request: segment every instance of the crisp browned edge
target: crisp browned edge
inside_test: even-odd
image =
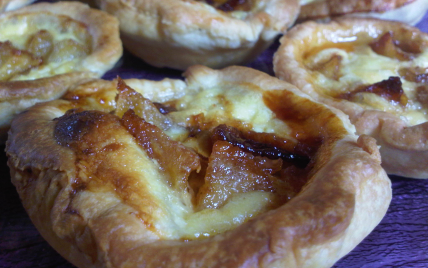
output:
[[[295,85],[301,90],[317,100],[342,110],[350,117],[351,122],[355,124],[358,134],[367,134],[377,139],[382,157],[382,165],[388,173],[407,177],[420,178],[428,178],[428,134],[427,136],[428,122],[416,126],[408,127],[405,122],[398,117],[381,111],[367,110],[360,105],[346,100],[335,100],[322,93],[318,87],[311,84],[312,78],[302,62],[302,55],[313,47],[318,46],[328,41],[333,41],[340,37],[354,36],[358,33],[369,42],[387,31],[411,31],[418,35],[422,35],[424,39],[428,40],[428,34],[422,32],[416,28],[399,22],[383,21],[375,19],[345,18],[338,18],[328,23],[307,22],[296,26],[280,39],[281,44],[274,57],[274,69],[276,76]],[[368,32],[375,36],[369,36]],[[320,32],[324,34],[316,34]]]
[[[57,100],[48,103],[36,105],[17,117],[12,124],[6,149],[12,180],[32,221],[46,240],[63,256],[78,267],[133,267],[139,265],[146,267],[267,267],[283,265],[290,267],[328,267],[351,250],[375,227],[385,214],[391,198],[390,181],[379,164],[380,160],[374,140],[364,135],[358,139],[350,133],[331,138],[321,150],[310,181],[299,195],[282,207],[259,216],[233,230],[208,239],[189,242],[163,241],[147,244],[142,241],[132,241],[132,234],[141,224],[130,216],[129,211],[90,220],[89,224],[78,227],[83,231],[72,235],[91,250],[82,251],[67,239],[58,235],[58,227],[54,223],[66,224],[65,205],[69,198],[74,176],[74,155],[70,150],[57,144],[53,136],[54,125],[51,120],[73,106],[67,101]],[[189,83],[198,83],[196,79],[212,78],[229,81],[247,79],[267,90],[286,89],[302,97],[306,96],[287,83],[272,78],[260,72],[240,67],[231,67],[217,72],[201,66],[197,66],[185,72]],[[344,120],[339,111],[332,110],[333,114]],[[131,229],[115,228],[114,233],[111,228],[124,225]],[[346,128],[351,125],[344,121]]]

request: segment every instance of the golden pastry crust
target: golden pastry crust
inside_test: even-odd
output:
[[[9,11],[14,10],[19,8],[30,4],[34,2],[36,0],[0,0],[0,11]]]
[[[427,114],[426,82],[428,47],[428,35],[413,27],[397,22],[389,22],[372,19],[342,18],[323,24],[308,22],[297,26],[281,39],[281,45],[274,57],[274,70],[278,77],[293,84],[317,100],[340,109],[345,112],[356,127],[358,134],[367,134],[377,139],[382,157],[382,165],[388,173],[417,178],[428,178],[428,169]]]
[[[122,47],[119,35],[118,21],[112,16],[104,12],[90,8],[86,5],[75,2],[60,2],[52,4],[41,3],[25,7],[18,10],[0,14],[0,51],[2,64],[0,64],[0,111],[2,115],[0,123],[0,140],[4,139],[13,116],[38,102],[52,100],[58,98],[69,88],[90,78],[100,77],[114,65],[122,55]]]
[[[343,15],[348,15],[366,17],[370,17],[388,20],[396,20],[414,25],[424,16],[428,8],[428,2],[424,0],[369,0],[371,1],[353,0],[344,1],[336,0],[319,0],[311,1],[301,0],[301,11],[299,14],[298,21],[302,21],[335,17]]]
[[[201,64],[213,68],[219,68],[231,65],[247,63],[253,59],[273,42],[274,38],[294,23],[299,10],[298,0],[263,0],[249,1],[252,8],[248,11],[239,11],[225,12],[201,1],[147,0],[99,0],[100,8],[115,16],[119,19],[122,39],[125,47],[133,54],[150,64],[157,67],[168,67],[183,70],[194,64]]]
[[[80,86],[66,95],[65,99],[37,105],[17,117],[12,124],[6,149],[12,179],[31,219],[46,240],[63,256],[78,267],[125,267],[142,265],[146,267],[314,267],[328,267],[355,247],[379,222],[386,212],[391,198],[390,181],[380,165],[380,158],[374,139],[364,135],[358,138],[353,134],[354,128],[342,113],[311,100],[289,84],[257,71],[241,67],[230,67],[219,72],[200,66],[194,66],[185,72],[186,82],[168,79],[156,82],[133,79],[125,82],[154,102],[149,101],[122,83],[118,83],[119,95],[115,97],[115,82],[97,80]],[[184,161],[200,172],[194,162],[173,156],[178,149],[193,159],[195,151],[185,149],[193,146],[203,152],[205,147],[188,141],[196,137],[203,137],[203,133],[221,122],[242,129],[274,131],[276,138],[291,135],[288,142],[322,141],[310,155],[311,162],[300,170],[308,180],[296,196],[279,202],[274,209],[257,211],[256,215],[245,214],[242,207],[249,203],[252,208],[254,198],[263,203],[280,193],[268,190],[253,190],[236,193],[228,197],[223,206],[196,210],[197,204],[184,201],[193,193],[200,196],[209,179],[198,190],[192,186],[180,187],[182,181],[171,177],[165,182],[160,175]],[[243,151],[234,156],[243,155],[258,165],[277,165],[278,160],[249,156]],[[162,115],[149,108],[158,101],[167,107],[176,104],[171,111]],[[173,167],[155,155],[159,149],[174,159]],[[145,144],[143,135],[154,135],[161,128],[170,138],[161,135]],[[178,134],[185,125],[197,127],[191,136]],[[231,146],[226,141],[215,141],[210,159],[215,155],[214,148]],[[121,115],[129,107],[152,123],[146,123],[128,111]],[[156,145],[158,141],[172,139],[173,148]],[[221,214],[234,205],[233,216]],[[257,181],[263,181],[271,175],[259,176]],[[149,127],[150,131],[138,131],[142,126]],[[245,165],[238,164],[239,170],[245,171]],[[264,172],[270,172],[272,167],[265,166]],[[230,225],[223,227],[220,218]],[[253,105],[259,105],[259,109],[253,109]],[[204,159],[203,153],[196,158]],[[239,176],[234,179],[243,182]]]

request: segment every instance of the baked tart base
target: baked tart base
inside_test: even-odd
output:
[[[101,9],[113,15],[119,19],[122,39],[125,47],[133,54],[151,65],[158,67],[166,67],[183,70],[192,65],[199,64],[214,68],[219,68],[231,65],[248,63],[257,56],[271,44],[278,35],[293,24],[299,11],[299,5],[297,0],[278,1],[280,0],[211,1],[139,0],[135,1],[101,0],[97,2]],[[219,6],[219,2],[226,2]]]
[[[251,266],[274,267],[285,265],[292,267],[328,267],[355,247],[379,222],[386,212],[391,198],[390,182],[380,164],[380,157],[374,139],[364,135],[357,138],[354,128],[343,113],[312,100],[289,84],[252,69],[237,67],[216,71],[200,66],[194,66],[185,72],[186,81],[168,79],[157,82],[133,79],[115,82],[98,80],[83,84],[66,94],[64,99],[36,105],[13,120],[6,149],[12,180],[32,221],[46,240],[63,256],[78,267],[112,266],[181,267],[246,267]]]

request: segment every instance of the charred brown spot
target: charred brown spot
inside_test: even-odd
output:
[[[84,135],[90,132],[92,128],[96,127],[96,122],[103,118],[104,114],[100,112],[90,111],[85,111],[73,109],[68,111],[62,116],[55,119],[56,125],[54,132],[55,138],[61,146],[71,146],[74,142],[78,142],[82,139]]]
[[[213,134],[213,140],[216,141],[218,140],[227,141],[231,144],[240,148],[255,155],[262,156],[266,157],[270,159],[281,159],[285,161],[290,162],[295,165],[302,168],[308,164],[310,160],[308,157],[302,155],[298,155],[290,152],[269,144],[257,142],[257,141],[249,139],[245,139],[242,133],[238,129],[224,125],[220,125],[214,129]]]
[[[386,99],[386,100],[401,104],[401,105],[405,106],[408,100],[406,96],[402,87],[402,83],[399,77],[389,77],[388,79],[368,86],[362,86],[351,92],[347,93],[341,94],[337,97],[341,99],[345,99],[349,100],[353,98],[356,94],[361,93],[373,93]]]

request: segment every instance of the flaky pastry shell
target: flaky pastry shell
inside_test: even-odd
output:
[[[294,23],[299,10],[299,4],[297,0],[268,0],[242,1],[251,3],[250,10],[225,12],[217,9],[203,1],[147,0],[98,0],[100,8],[117,17],[120,22],[121,36],[125,47],[133,54],[150,64],[157,67],[166,67],[183,70],[192,65],[199,64],[214,68],[219,68],[231,65],[248,63],[269,46],[278,35]]]
[[[117,19],[106,13],[77,2],[58,2],[53,4],[47,3],[40,3],[25,7],[18,10],[0,14],[0,51],[2,59],[0,66],[0,111],[1,115],[0,126],[0,140],[4,139],[11,120],[15,115],[38,102],[52,100],[58,98],[69,88],[90,78],[100,77],[114,66],[122,54],[122,46],[119,35],[119,28]]]
[[[299,14],[298,21],[303,22],[301,21],[320,19],[327,19],[343,15],[359,17],[374,18],[399,21],[412,25],[417,24],[423,17],[428,9],[428,1],[424,0],[371,0],[367,1],[361,0],[349,0],[345,1],[337,0],[301,0],[301,11]]]
[[[358,138],[354,133],[354,128],[341,112],[311,100],[291,85],[260,72],[242,67],[231,67],[218,71],[201,66],[194,66],[185,72],[186,81],[166,79],[158,82],[132,79],[118,82],[119,94],[117,98],[116,82],[99,80],[87,83],[68,93],[64,99],[36,105],[13,120],[6,149],[12,180],[32,221],[45,239],[64,257],[78,267],[328,267],[350,251],[377,225],[386,212],[391,198],[390,181],[380,165],[380,158],[374,139],[364,135]],[[307,152],[311,161],[304,167],[290,167],[295,172],[288,175],[304,182],[296,195],[277,202],[270,197],[280,194],[262,183],[252,190],[228,189],[235,193],[228,196],[222,206],[209,202],[212,193],[208,191],[208,205],[183,199],[177,201],[177,196],[185,197],[194,194],[199,198],[213,178],[207,179],[199,189],[189,186],[181,188],[175,180],[163,181],[167,171],[183,162],[194,165],[193,161],[183,160],[185,154],[198,154],[200,158],[211,150],[205,148],[209,143],[203,133],[220,123],[241,129],[254,130],[264,137],[273,135],[278,139],[291,134],[289,142],[321,141],[315,152]],[[263,171],[271,174],[256,177],[255,184],[259,183],[272,175],[270,163],[276,165],[278,161],[250,154],[235,147],[238,153],[213,170],[209,171],[218,159],[211,159],[219,145],[230,148],[222,139],[214,143],[206,173],[223,174],[222,180],[234,179],[238,185],[252,175],[242,177],[234,175],[230,162],[238,163],[238,173],[260,165],[267,165]],[[178,104],[169,112],[161,115],[148,113],[133,126],[131,118],[135,118],[131,109],[119,116],[129,106],[136,113],[146,113],[151,103]],[[166,126],[164,132],[179,145],[175,148],[158,146],[157,142],[166,138],[162,135],[147,142],[138,143]],[[122,93],[131,98],[142,99],[129,86],[146,97],[142,102],[122,101]],[[179,133],[183,126],[193,134],[184,137]],[[139,127],[153,120],[155,127],[149,123],[149,133]],[[164,150],[164,156],[155,156],[158,150]],[[191,176],[203,171],[196,168]],[[185,152],[176,157],[177,149]],[[193,147],[189,152],[182,145]],[[163,157],[174,159],[170,164]],[[266,101],[273,110],[262,104]],[[289,111],[297,118],[289,117]],[[260,205],[268,207],[257,210]],[[132,126],[124,130],[129,122]],[[187,129],[186,124],[194,126]]]
[[[358,134],[365,134],[376,138],[382,157],[382,165],[388,173],[417,178],[428,178],[428,136],[427,109],[428,103],[426,83],[428,68],[428,35],[415,28],[402,23],[372,19],[343,18],[334,20],[327,24],[311,22],[298,25],[280,40],[281,44],[274,57],[274,71],[278,77],[295,85],[315,99],[344,111],[356,127]]]

